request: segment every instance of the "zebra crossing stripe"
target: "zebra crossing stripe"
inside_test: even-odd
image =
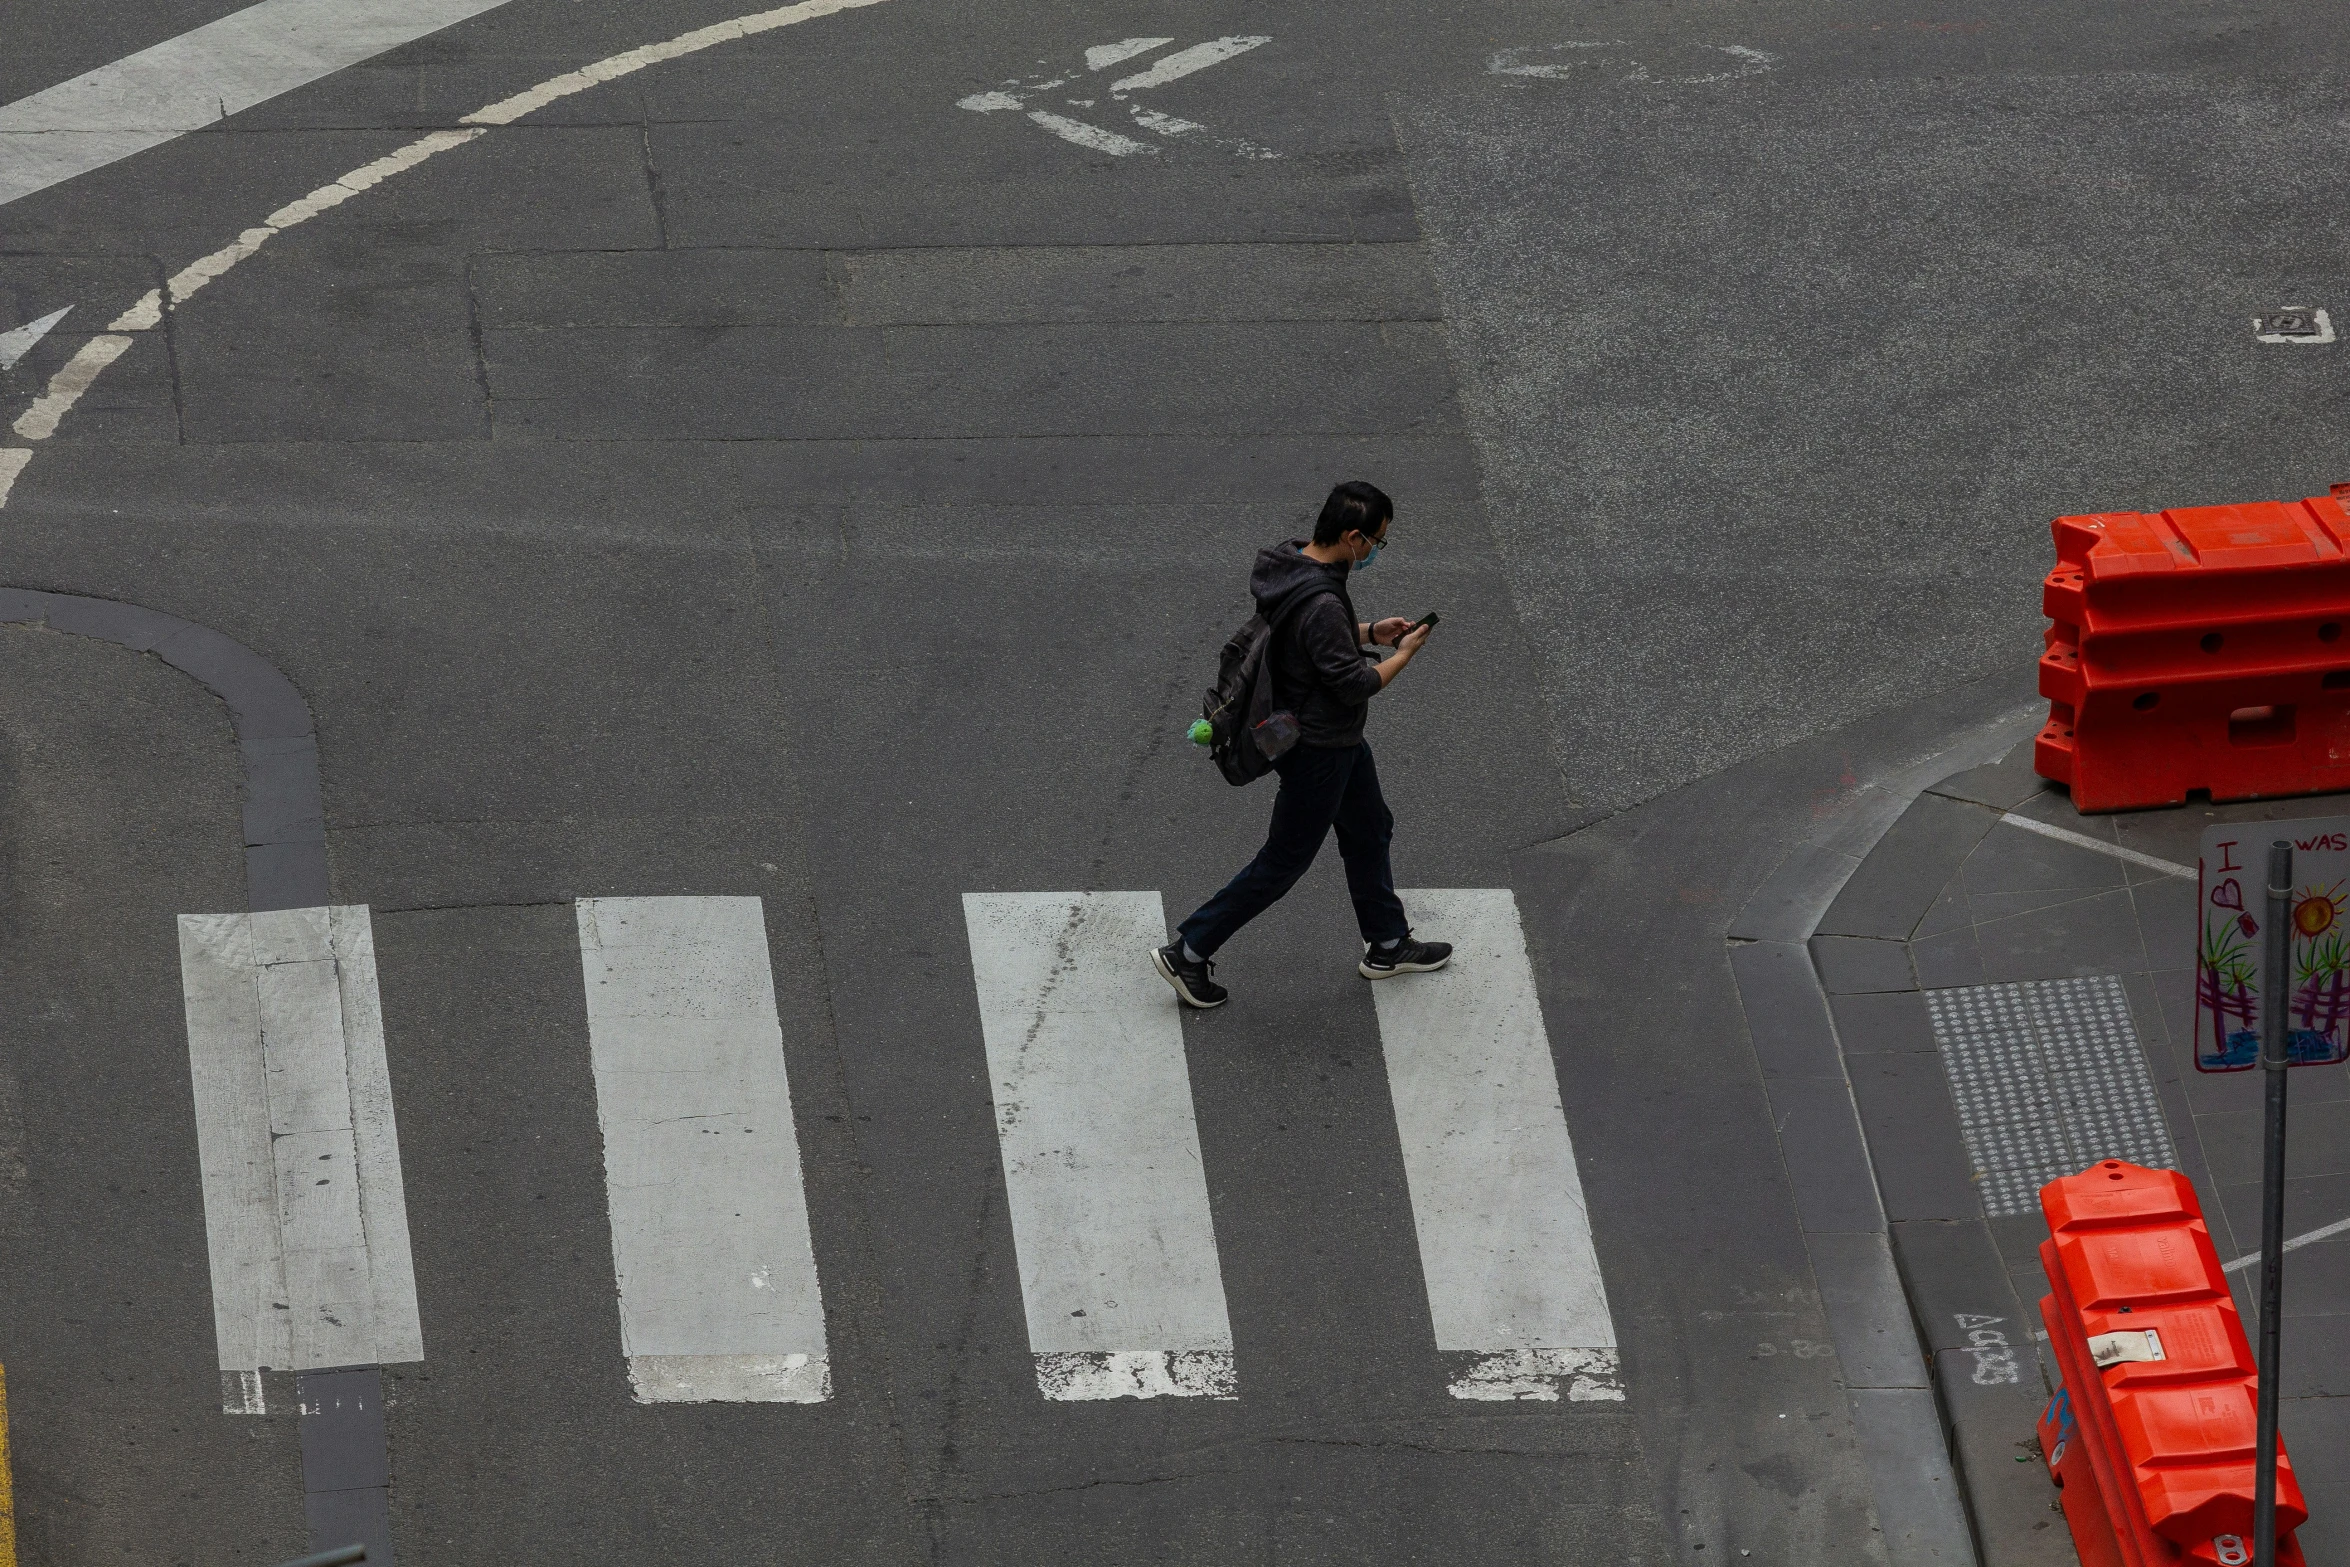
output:
[[[1202,1165],[1180,1022],[1147,957],[1168,935],[1157,892],[966,893],[964,907],[1030,1341],[1041,1394],[1054,1400],[1236,1395],[1232,1340]]]
[[[419,1362],[423,1354],[393,1107],[386,1061],[369,910],[354,906],[179,917],[181,969],[225,1411],[263,1414],[261,1371]]]
[[[624,1355],[638,1402],[820,1402],[832,1396],[828,1351],[761,900],[755,897],[584,898],[576,904],[591,1053],[602,1133]]]
[[[1459,1359],[1449,1391],[1462,1400],[1559,1399],[1621,1400],[1618,1354],[1555,1069],[1514,897],[1508,889],[1403,890],[1418,926],[1453,942],[1455,955],[1447,970],[1380,981],[1373,988],[1438,1349]]]

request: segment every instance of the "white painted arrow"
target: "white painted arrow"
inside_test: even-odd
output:
[[[36,320],[0,334],[0,372],[10,369],[74,307],[68,305]]]

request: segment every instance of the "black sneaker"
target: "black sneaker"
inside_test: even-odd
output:
[[[1154,969],[1170,984],[1184,1004],[1199,1009],[1209,1009],[1222,1005],[1228,998],[1227,990],[1212,980],[1212,963],[1204,959],[1196,962],[1187,960],[1179,940],[1152,952]]]
[[[1421,942],[1408,936],[1392,947],[1368,946],[1357,970],[1366,979],[1377,980],[1401,974],[1427,972],[1443,969],[1449,962],[1453,950],[1449,944]]]

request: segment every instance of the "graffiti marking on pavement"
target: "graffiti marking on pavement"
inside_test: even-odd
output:
[[[1625,40],[1600,40],[1524,46],[1498,51],[1487,60],[1487,72],[1499,76],[1558,81],[1572,80],[1578,75],[1599,70],[1625,83],[1690,85],[1720,82],[1762,74],[1774,68],[1778,57],[1757,48],[1736,44],[1694,44],[1687,47],[1702,51],[1709,57],[1698,71],[1680,74],[1657,74],[1639,59],[1625,59],[1612,53],[1634,47]],[[1719,62],[1711,56],[1728,59],[1728,69],[1716,68]]]
[[[1169,84],[1273,41],[1266,35],[1233,35],[1200,43],[1164,56],[1145,69],[1111,82],[1105,90],[1111,105],[1124,108],[1135,126],[1167,140],[1195,139],[1246,159],[1278,159],[1281,154],[1244,139],[1213,136],[1203,125],[1131,101],[1131,94]],[[958,107],[978,113],[1020,112],[1031,122],[1072,144],[1117,156],[1156,155],[1158,147],[1058,112],[1028,107],[1040,95],[1078,84],[1079,73],[1008,80],[997,89],[975,93],[958,100]],[[1085,74],[1097,73],[1175,42],[1170,37],[1137,37],[1085,48]],[[1069,97],[1064,106],[1091,110],[1102,106],[1100,97]]]
[[[1997,1325],[2005,1321],[2003,1317],[1960,1312],[1954,1316],[1957,1325],[1967,1336],[1967,1343],[1959,1348],[1975,1358],[1971,1380],[1978,1386],[1995,1386],[2021,1383],[2022,1373],[2015,1352],[2007,1336]]]

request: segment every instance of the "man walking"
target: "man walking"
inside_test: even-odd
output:
[[[1335,830],[1365,951],[1357,970],[1368,980],[1440,969],[1450,960],[1450,946],[1414,940],[1393,883],[1389,849],[1393,825],[1363,733],[1368,702],[1406,667],[1428,639],[1430,628],[1394,616],[1369,625],[1357,620],[1347,585],[1351,574],[1370,567],[1385,546],[1394,513],[1390,498],[1367,482],[1338,484],[1326,501],[1309,541],[1291,541],[1259,551],[1250,584],[1259,612],[1274,632],[1267,654],[1275,708],[1295,714],[1300,739],[1272,763],[1281,780],[1266,841],[1252,862],[1180,925],[1177,940],[1152,952],[1154,966],[1186,1005],[1206,1009],[1223,1004],[1229,992],[1211,978],[1212,955],[1240,928],[1286,894],[1313,861],[1326,834]],[[1396,650],[1374,664],[1361,651],[1367,640]]]

